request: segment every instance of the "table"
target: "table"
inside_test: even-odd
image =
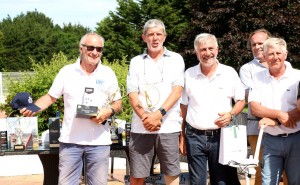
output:
[[[44,172],[44,176],[43,185],[49,185],[58,184],[58,178],[59,172],[58,168],[59,160],[59,150],[58,148],[54,148],[44,147],[40,146],[39,150],[34,150],[16,151],[11,149],[3,150],[0,151],[0,156],[15,155],[32,155],[36,154],[38,155],[43,167]],[[113,144],[112,146],[111,144],[112,167],[111,171],[113,174],[113,157],[122,157],[126,158],[126,174],[129,174],[129,168],[128,164],[129,156],[129,151],[128,146],[123,146],[119,144]]]

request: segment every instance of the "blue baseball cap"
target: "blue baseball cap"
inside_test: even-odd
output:
[[[33,112],[36,112],[40,110],[41,108],[34,104],[33,101],[33,100],[30,94],[26,92],[19,92],[21,93],[17,93],[13,98],[10,104],[13,110],[21,109],[25,107],[28,111],[29,110]]]

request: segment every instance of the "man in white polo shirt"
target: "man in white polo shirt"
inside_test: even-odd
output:
[[[186,70],[185,75],[185,83],[181,105],[181,110],[183,118],[183,131],[180,138],[180,149],[183,154],[187,154],[191,185],[205,185],[207,176],[207,160],[208,164],[210,177],[210,182],[212,185],[221,184],[236,185],[240,184],[237,175],[236,169],[223,165],[218,162],[219,157],[220,135],[220,128],[228,125],[235,115],[239,114],[243,109],[245,105],[245,96],[244,89],[236,71],[232,67],[222,64],[217,60],[218,50],[218,44],[215,36],[207,33],[202,33],[196,36],[194,43],[194,47],[199,63],[199,64]],[[234,99],[235,105],[231,106]]]
[[[242,66],[239,71],[240,77],[245,89],[246,101],[248,98],[249,90],[252,85],[253,78],[255,74],[263,70],[267,70],[268,68],[267,63],[264,59],[263,52],[263,45],[264,41],[273,36],[265,29],[258,29],[251,33],[248,40],[247,45],[247,49],[251,49],[254,59],[247,63]],[[247,139],[250,146],[252,154],[254,155],[258,138],[259,129],[258,126],[258,121],[261,119],[252,115],[251,112],[250,106],[248,106],[247,125]],[[255,177],[255,181],[254,185],[261,185],[261,170],[260,165],[254,169],[256,169]],[[261,158],[262,149],[260,150],[259,161]]]
[[[20,111],[26,116],[32,116],[46,109],[63,95],[64,103],[64,117],[60,136],[59,157],[59,185],[73,184],[77,184],[81,174],[83,166],[83,159],[85,160],[86,174],[88,185],[107,185],[107,173],[109,165],[110,145],[112,144],[109,126],[106,120],[116,112],[120,111],[122,105],[120,92],[118,90],[118,82],[115,74],[112,69],[102,64],[101,60],[104,44],[104,38],[96,33],[87,33],[80,39],[79,46],[80,56],[75,63],[64,66],[56,76],[54,81],[48,93],[38,99],[34,104],[42,109],[36,112],[25,108]],[[77,105],[82,105],[100,107],[97,116],[89,118],[82,118],[76,116]],[[107,107],[108,100],[110,105]]]
[[[260,126],[264,125],[264,137],[262,143],[263,150],[262,161],[262,185],[279,184],[283,170],[285,170],[289,184],[296,185],[300,184],[300,172],[298,169],[300,165],[300,124],[299,120],[300,114],[296,107],[300,76],[299,70],[293,69],[291,65],[287,64],[285,61],[287,57],[287,46],[285,40],[278,38],[270,38],[265,41],[263,45],[264,58],[267,62],[269,69],[257,73],[253,81],[253,85],[250,91],[248,100],[253,114],[254,115],[263,119],[258,122]]]
[[[141,185],[145,184],[144,179],[150,175],[151,162],[155,152],[159,160],[166,185],[175,185],[179,184],[180,165],[179,156],[179,134],[181,130],[180,104],[178,100],[180,99],[184,83],[184,62],[182,56],[167,49],[163,45],[167,35],[164,23],[160,20],[156,19],[150,19],[145,23],[142,38],[147,46],[143,54],[138,55],[131,59],[127,80],[127,90],[130,103],[134,111],[133,113],[129,147],[130,159],[130,184]]]

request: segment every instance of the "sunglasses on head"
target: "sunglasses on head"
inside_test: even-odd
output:
[[[102,52],[103,51],[103,47],[98,47],[90,46],[82,44],[81,45],[87,48],[87,51],[94,51],[95,48],[97,52]]]

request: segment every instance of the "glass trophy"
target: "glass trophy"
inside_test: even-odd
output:
[[[106,101],[102,107],[105,108],[112,108],[112,103],[115,97],[120,91],[119,87],[112,86],[104,93],[108,96],[107,97]],[[115,120],[115,119],[114,115],[112,115],[109,122],[110,127],[111,139],[113,144],[118,144],[119,142],[118,125],[118,124]]]
[[[126,130],[123,130],[122,135],[122,145],[125,146],[126,146]]]
[[[158,89],[155,85],[147,85],[145,89],[143,89],[144,97],[143,103],[144,101],[146,105],[144,108],[146,112],[154,112],[158,103],[159,103],[160,99],[160,93]],[[141,104],[140,106],[142,106]]]
[[[38,133],[36,129],[33,129],[32,134],[32,149],[34,150],[38,150],[39,148],[39,146]]]
[[[14,150],[25,150],[25,146],[22,139],[23,139],[23,133],[21,128],[20,126],[15,129],[15,133],[17,137],[16,140],[16,144],[14,146]]]
[[[114,117],[112,116],[111,118],[110,125],[111,139],[113,144],[115,143],[119,143],[118,128],[118,124],[116,122]]]
[[[7,117],[6,120],[7,126],[8,144],[8,148],[15,150],[25,150],[32,147],[32,130],[37,128],[37,117],[22,117],[17,116],[15,117]]]

